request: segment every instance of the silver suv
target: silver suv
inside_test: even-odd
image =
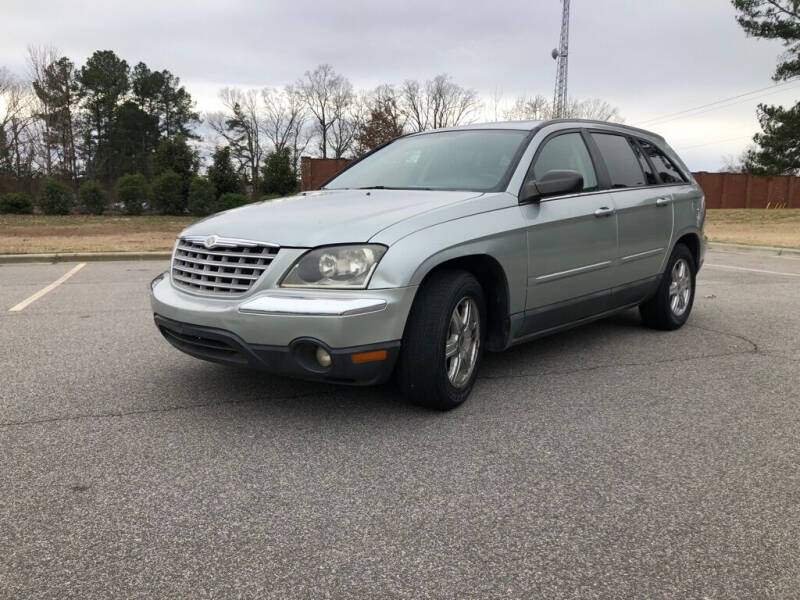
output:
[[[151,284],[156,326],[170,343],[191,356],[222,363],[256,367],[276,374],[347,384],[375,384],[394,377],[412,401],[436,409],[453,409],[471,394],[484,350],[496,351],[636,306],[647,326],[669,330],[683,326],[694,303],[695,275],[704,261],[704,196],[684,164],[659,135],[638,129],[603,122],[561,120],[483,124],[403,136],[365,156],[315,191],[234,209],[195,223],[182,232],[175,246],[170,269]]]

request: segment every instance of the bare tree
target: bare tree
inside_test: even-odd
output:
[[[257,90],[242,90],[235,88],[222,88],[219,93],[219,97],[224,107],[224,111],[208,115],[208,124],[230,145],[232,158],[239,164],[240,170],[244,172],[247,180],[252,186],[251,197],[255,199],[259,193],[260,168],[264,153],[263,141],[260,136],[263,129],[263,116],[261,110],[262,105]]]
[[[473,90],[464,88],[452,81],[448,74],[441,74],[422,84],[413,80],[405,81],[401,91],[401,109],[406,118],[409,129],[416,132],[432,129],[455,126],[470,122],[481,106],[477,93]]]
[[[264,88],[261,92],[264,109],[264,116],[262,124],[263,133],[271,144],[274,151],[279,151],[288,146],[297,138],[298,131],[303,129],[307,118],[306,109],[302,99],[293,86],[287,86],[283,89]]]
[[[34,93],[34,110],[37,121],[37,128],[41,130],[40,145],[47,174],[58,171],[70,177],[73,181],[77,181],[76,116],[78,97],[74,64],[54,48],[28,46],[28,65]]]
[[[317,132],[320,138],[319,147],[323,158],[327,158],[331,129],[335,124],[338,117],[337,110],[341,116],[342,107],[348,104],[347,100],[352,96],[352,86],[348,80],[334,71],[332,66],[328,64],[321,64],[313,71],[306,71],[305,76],[296,82],[295,89],[303,100],[314,119]]]
[[[264,134],[272,146],[272,151],[277,152],[288,147],[290,152],[293,172],[296,178],[299,173],[299,161],[314,134],[313,128],[309,126],[307,108],[303,99],[294,86],[288,85],[281,90],[268,88],[262,89],[262,97],[265,111],[263,123]]]
[[[417,80],[408,80],[403,83],[401,91],[401,102],[400,106],[407,123],[407,127],[413,132],[420,132],[429,129],[429,115],[426,95],[423,87]]]
[[[6,171],[19,178],[29,177],[33,174],[36,156],[36,140],[31,109],[32,97],[30,85],[26,82],[16,77],[3,68],[0,68],[0,170]]]
[[[608,121],[624,122],[618,108],[601,99],[593,98],[582,100],[572,98],[568,100],[565,112],[566,118],[577,118]],[[552,101],[541,95],[531,96],[519,96],[510,108],[503,113],[507,120],[545,120],[554,118],[554,112]]]
[[[519,96],[509,110],[504,111],[504,118],[508,120],[543,120],[552,118],[553,111],[551,101],[541,95],[531,96],[533,97]]]
[[[352,148],[358,130],[365,117],[366,105],[365,95],[356,96],[349,81],[345,80],[343,84],[334,88],[331,98],[332,117],[330,133],[330,145],[335,158],[341,158],[348,154]]]
[[[47,86],[47,69],[58,59],[59,53],[54,47],[28,45],[27,50],[28,54],[27,58],[29,74],[34,90],[43,89]],[[52,157],[53,151],[52,137],[50,129],[56,109],[48,97],[37,94],[35,110],[40,118],[43,131],[41,142],[41,151],[44,161],[46,174],[51,174],[53,158]]]
[[[607,121],[624,122],[624,118],[621,116],[619,108],[599,98],[590,98],[582,101],[570,100],[567,107],[567,115],[572,118],[578,118]]]

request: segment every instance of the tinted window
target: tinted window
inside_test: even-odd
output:
[[[653,185],[658,183],[658,181],[653,170],[647,160],[641,148],[633,142],[632,147],[642,169],[644,173],[646,181],[648,185]]]
[[[521,130],[468,130],[464,131],[436,132],[400,138],[355,164],[327,184],[326,189],[381,187],[399,189],[446,189],[487,191],[500,184],[529,133]]]
[[[599,134],[593,133],[592,136],[599,148],[609,172],[612,187],[618,188],[642,186],[646,184],[645,175],[627,139],[623,136],[610,134]]]
[[[597,179],[590,155],[582,138],[579,133],[569,133],[552,138],[547,142],[539,154],[534,165],[534,176],[537,180],[550,170],[573,170],[583,174],[584,189],[590,189],[597,186]]]
[[[650,158],[663,183],[680,183],[684,181],[682,174],[675,166],[673,162],[663,153],[654,146],[648,142],[641,140],[639,141],[644,151]]]

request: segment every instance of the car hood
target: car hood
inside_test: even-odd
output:
[[[354,242],[366,242],[381,230],[422,213],[482,195],[472,191],[373,190],[323,190],[251,204],[211,216],[188,227],[181,235],[211,235],[273,243],[283,246],[312,247],[330,244]]]

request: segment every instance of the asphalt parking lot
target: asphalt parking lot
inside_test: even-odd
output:
[[[370,598],[797,598],[800,594],[800,258],[710,252],[699,280],[694,312],[686,328],[670,334],[642,329],[635,311],[487,358],[472,399],[460,409],[442,415],[406,405],[390,388],[344,388],[286,380],[197,361],[169,347],[153,326],[146,283],[167,265],[157,262],[88,263],[62,284],[18,312],[8,310],[69,271],[75,264],[0,265],[0,598],[163,598],[167,597]]]

